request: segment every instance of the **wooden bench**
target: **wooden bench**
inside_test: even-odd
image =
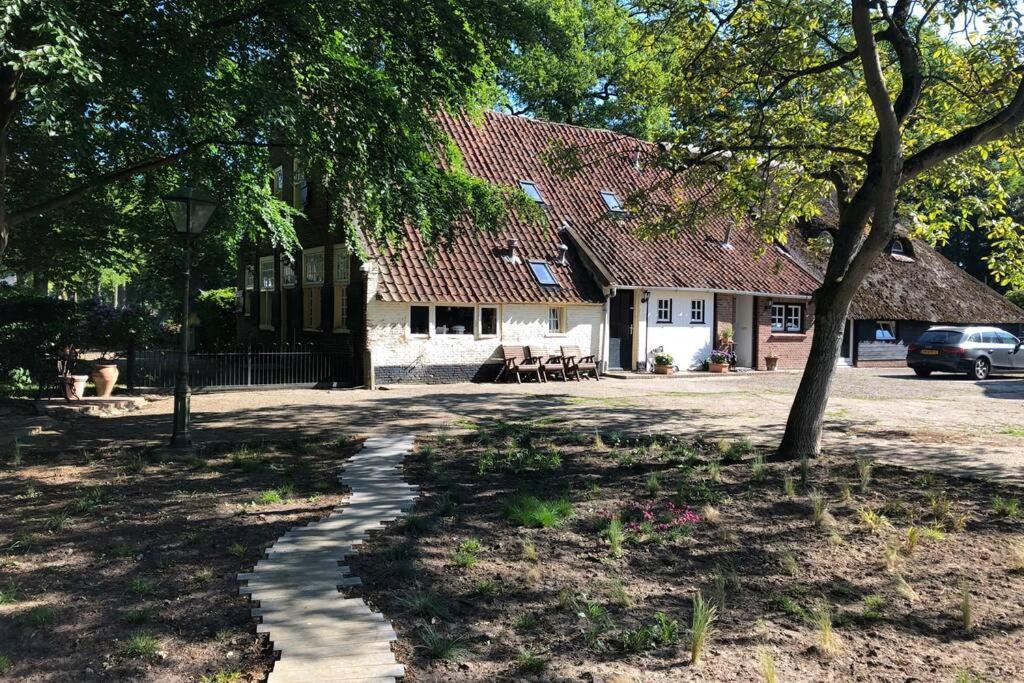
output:
[[[592,373],[595,380],[599,381],[599,374],[595,355],[582,355],[580,348],[576,346],[562,346],[561,349],[564,372],[566,378],[573,377],[579,382],[583,376],[589,377],[589,373]]]
[[[527,346],[526,351],[528,356],[535,358],[540,362],[541,368],[541,375],[546,381],[549,376],[561,377],[562,381],[567,381],[564,363],[561,355],[551,354],[542,351],[532,346]]]
[[[513,375],[518,383],[522,383],[522,376],[535,376],[539,382],[543,382],[542,368],[540,359],[529,356],[525,346],[500,345],[501,350],[503,366],[495,379],[496,382],[506,379],[510,380]]]

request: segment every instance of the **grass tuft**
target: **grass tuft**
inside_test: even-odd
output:
[[[833,627],[833,621],[831,609],[828,605],[823,604],[818,607],[812,615],[812,621],[815,625],[818,631],[818,639],[817,648],[822,655],[829,658],[833,657],[839,653],[841,648],[838,637],[835,633]]]
[[[973,629],[974,625],[972,602],[969,581],[963,580],[960,585],[960,620],[961,626],[966,633],[970,633]]]
[[[812,491],[808,496],[812,509],[812,517],[813,523],[816,528],[825,528],[831,526],[832,520],[831,516],[828,510],[829,504],[824,494],[818,491]]]
[[[453,555],[453,560],[457,566],[464,568],[471,568],[478,562],[478,555],[482,549],[481,543],[476,538],[470,538],[461,542]]]
[[[538,553],[535,545],[531,539],[526,538],[521,541],[521,549],[522,559],[528,562],[534,563],[538,563]]]
[[[751,468],[752,479],[757,482],[763,481],[767,473],[767,466],[764,454],[757,454],[752,461]]]
[[[13,663],[9,656],[0,653],[0,675],[4,675],[8,673],[13,667]]]
[[[1008,498],[1004,498],[1000,496],[995,496],[992,500],[992,507],[993,511],[996,516],[1014,520],[1020,516],[1019,501],[1015,499]]]
[[[695,594],[693,600],[693,608],[690,631],[690,665],[697,665],[714,632],[714,623],[717,618],[717,610],[715,604],[704,600],[702,593],[698,590]]]
[[[443,633],[432,626],[427,625],[420,628],[417,633],[418,644],[417,648],[423,651],[432,660],[454,661],[465,655],[464,638],[460,636],[454,636]]]
[[[16,615],[16,621],[20,624],[33,628],[38,628],[56,623],[57,619],[57,610],[50,606],[36,606]]]
[[[446,619],[449,615],[448,609],[435,596],[425,593],[418,593],[400,600],[399,604],[406,613],[429,619],[433,618],[442,619]]]
[[[778,679],[776,663],[774,656],[770,649],[766,646],[761,646],[757,649],[759,670],[764,683],[777,683]]]
[[[796,483],[794,479],[791,475],[785,475],[783,478],[783,489],[785,496],[791,500],[796,497]]]
[[[656,497],[662,488],[660,480],[656,472],[652,472],[649,476],[646,482],[646,490],[649,497]]]
[[[130,657],[151,658],[155,656],[159,646],[159,642],[156,637],[148,633],[141,632],[132,635],[126,642],[123,649],[124,654]]]
[[[530,675],[538,675],[545,669],[548,663],[546,659],[535,653],[529,648],[522,648],[515,659],[516,669],[522,673]]]
[[[859,508],[857,512],[858,519],[861,526],[872,533],[878,533],[885,529],[891,528],[892,526],[888,519],[883,515],[869,508]]]
[[[619,517],[614,517],[609,522],[604,532],[604,535],[608,542],[609,546],[609,554],[614,558],[621,558],[623,555],[623,548],[625,537],[625,531],[623,523]]]
[[[518,495],[506,504],[503,510],[503,515],[509,520],[521,526],[532,528],[552,528],[560,526],[572,513],[571,503],[565,499],[554,499],[546,500],[530,495]]]
[[[874,467],[874,461],[869,457],[859,455],[856,459],[856,464],[859,482],[860,491],[862,495],[868,492]]]

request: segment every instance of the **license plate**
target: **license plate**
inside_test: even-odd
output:
[[[924,349],[921,351],[922,355],[939,355],[939,351],[935,349]]]

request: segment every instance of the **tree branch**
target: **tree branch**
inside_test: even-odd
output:
[[[1010,134],[1024,122],[1024,76],[1022,76],[1014,97],[1008,105],[985,121],[964,129],[946,139],[933,143],[909,157],[904,164],[903,180],[909,180],[953,157],[973,147],[997,140]],[[1024,71],[1024,67],[1020,67],[1016,71]]]

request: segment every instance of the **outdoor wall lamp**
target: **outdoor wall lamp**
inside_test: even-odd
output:
[[[171,449],[191,450],[192,442],[189,427],[190,418],[189,353],[190,278],[192,242],[194,237],[202,233],[217,205],[215,198],[203,190],[183,187],[162,198],[166,209],[176,232],[185,236],[184,263],[184,288],[181,342],[174,396],[173,428],[170,444]]]

